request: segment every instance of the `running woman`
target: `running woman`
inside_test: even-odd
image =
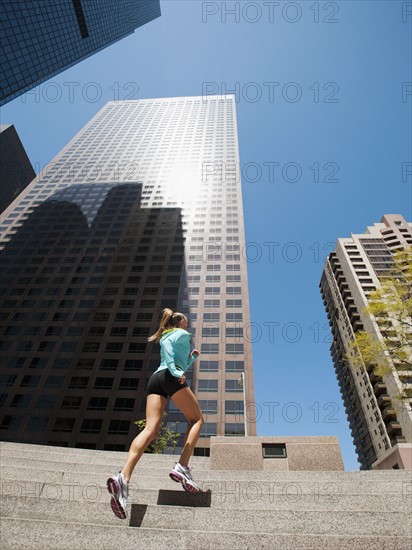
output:
[[[169,474],[173,480],[182,484],[184,490],[191,493],[198,493],[200,489],[192,478],[188,464],[201,430],[204,420],[197,400],[186,381],[185,372],[201,353],[195,349],[190,352],[190,344],[191,334],[187,331],[188,321],[185,315],[167,308],[163,310],[159,328],[148,340],[160,343],[161,362],[159,367],[152,375],[149,380],[146,392],[147,397],[146,408],[146,426],[133,441],[129,450],[126,463],[122,471],[108,478],[107,483],[108,492],[112,495],[111,506],[115,515],[123,520],[128,516],[126,511],[128,494],[128,487],[132,473],[141,456],[149,444],[156,439],[166,404],[169,397],[185,416],[189,423],[185,436],[182,454]]]

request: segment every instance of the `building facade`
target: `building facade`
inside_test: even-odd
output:
[[[371,368],[351,369],[346,358],[355,333],[363,330],[377,339],[383,339],[378,324],[364,309],[368,304],[368,295],[380,286],[380,279],[393,269],[393,254],[398,250],[407,249],[412,246],[412,224],[407,222],[401,215],[384,215],[379,223],[367,228],[364,234],[353,234],[348,238],[339,238],[336,247],[326,260],[320,283],[320,289],[334,339],[330,350],[361,469],[400,468],[412,468],[412,363],[410,371],[393,369],[392,373],[381,377],[376,375]],[[411,399],[399,401],[398,397],[402,388],[408,388]]]
[[[187,313],[194,344],[202,354],[189,370],[189,382],[199,401],[206,420],[195,453],[208,454],[210,435],[256,435],[255,418],[244,409],[254,402],[251,338],[247,334],[250,322],[241,183],[234,96],[216,97],[208,96],[108,102],[4,212],[1,230],[4,266],[1,285],[3,335],[1,345],[4,366],[2,370],[2,438],[15,441],[121,450],[126,450],[137,431],[131,420],[144,417],[145,405],[144,391],[150,376],[159,364],[159,346],[146,340],[157,328],[163,306]],[[188,424],[170,400],[168,411],[168,426],[183,435]],[[176,453],[184,441],[181,435]]]
[[[0,190],[0,213],[4,211],[14,200],[19,193],[35,178],[36,174],[14,126],[9,124],[7,125],[0,125],[0,179],[1,183]]]
[[[1,22],[2,28],[0,44],[1,59],[0,96],[0,105],[4,104],[80,61],[133,33],[135,29],[160,16],[160,4],[159,0],[78,0],[2,0],[1,8],[2,12]]]

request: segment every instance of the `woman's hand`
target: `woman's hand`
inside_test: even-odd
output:
[[[186,379],[185,375],[182,375],[181,379],[179,381],[180,385],[181,384],[185,383]]]
[[[196,356],[196,357],[200,356],[200,351],[196,349],[193,349],[189,356],[189,357]]]

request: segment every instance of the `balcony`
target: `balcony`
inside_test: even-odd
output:
[[[407,441],[405,437],[401,435],[394,435],[396,436],[391,439],[391,445],[394,446],[399,443],[406,443]]]
[[[386,407],[382,413],[382,417],[386,423],[389,419],[392,419],[396,420],[397,417],[395,409],[390,408],[388,407],[387,409]]]
[[[390,421],[386,426],[386,427],[388,434],[399,435],[401,436],[401,425],[396,421]],[[398,432],[397,434],[395,433]]]
[[[387,389],[386,384],[382,382],[378,382],[373,385],[373,389],[376,397],[378,398],[381,394],[385,393]]]
[[[369,375],[369,378],[372,385],[373,385],[378,382],[380,382],[382,381],[381,377],[376,375],[373,371],[373,368],[372,371]]]
[[[383,407],[387,406],[391,404],[391,399],[388,394],[385,393],[380,396],[377,401],[379,407]]]
[[[354,330],[355,331],[364,329],[363,328],[363,324],[361,320],[359,319],[358,319],[354,321],[352,325]]]

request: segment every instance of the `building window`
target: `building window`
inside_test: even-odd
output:
[[[201,372],[217,372],[219,369],[219,365],[218,361],[200,361],[199,370]]]
[[[101,429],[103,423],[103,419],[84,419],[81,426],[80,431],[82,433],[99,433]]]
[[[219,327],[209,326],[210,327],[207,326],[202,328],[202,338],[217,337],[219,337]]]
[[[129,353],[146,353],[146,348],[147,348],[146,344],[142,343],[133,343],[129,344]]]
[[[218,313],[204,313],[203,316],[203,321],[206,322],[219,322],[220,318],[220,314]]]
[[[64,396],[61,408],[64,409],[79,409],[81,405],[82,401],[82,397],[78,396]]]
[[[124,390],[134,390],[138,389],[139,379],[133,378],[121,378],[119,389]]]
[[[226,307],[229,308],[241,308],[242,306],[242,302],[239,298],[239,300],[232,299],[228,299],[227,301],[226,299]]]
[[[72,389],[84,389],[88,386],[89,377],[82,377],[76,376],[71,378],[70,382],[68,387]]]
[[[262,443],[262,454],[263,458],[287,458],[286,449],[286,445],[281,443],[266,443],[268,444]]]
[[[100,364],[100,370],[115,370],[118,368],[119,360],[117,359],[103,359]]]
[[[60,417],[56,419],[52,432],[72,432],[75,423],[75,419],[73,418],[64,418]]]
[[[243,338],[243,327],[227,327],[226,330],[226,337],[230,337],[239,339]]]
[[[244,345],[242,344],[226,344],[226,354],[243,354],[244,352]]]
[[[93,353],[97,353],[99,349],[100,345],[100,343],[98,342],[85,342],[82,349],[82,352]]]
[[[114,378],[110,377],[97,377],[94,386],[95,389],[112,389]]]
[[[11,407],[16,407],[27,408],[31,400],[31,396],[27,394],[18,394],[14,396],[13,400],[10,404]],[[1,394],[4,395],[7,397],[7,394]]]
[[[135,399],[131,398],[116,398],[114,408],[115,411],[133,411],[135,403]]]
[[[217,400],[199,400],[199,405],[202,413],[207,414],[217,414],[218,410],[218,404]]]
[[[126,435],[129,433],[130,425],[130,421],[126,420],[111,420],[110,423],[108,431],[109,434],[121,434]]]
[[[228,392],[234,392],[238,393],[243,392],[243,388],[241,384],[238,380],[225,380],[225,391]]]
[[[225,414],[232,414],[243,415],[244,413],[244,402],[241,400],[225,400]]]
[[[28,375],[24,376],[22,381],[20,385],[22,387],[36,387],[38,384],[40,380],[40,376],[36,375]]]
[[[19,427],[21,423],[21,417],[17,416],[5,415],[0,426],[2,429],[11,430],[17,430]]]
[[[108,353],[121,353],[123,348],[123,343],[121,342],[108,342],[106,345],[105,352]]]
[[[218,354],[219,352],[219,344],[214,344],[202,343],[201,346],[201,353],[204,354]]]
[[[218,390],[218,380],[214,379],[210,380],[199,380],[198,385],[198,391],[201,392],[217,392]],[[242,392],[242,387],[241,390]]]
[[[225,435],[228,436],[240,436],[245,435],[245,427],[244,423],[225,423]]]
[[[244,361],[226,361],[225,364],[225,371],[228,372],[240,372],[244,371],[245,367],[244,365]]]
[[[107,397],[93,397],[89,399],[89,403],[88,404],[87,409],[92,410],[106,410],[108,404],[109,398]]]
[[[217,423],[209,423],[207,422],[203,424],[200,434],[200,438],[208,437],[217,435]]]
[[[64,383],[65,377],[61,376],[47,376],[46,382],[45,383],[45,387],[51,387],[58,388],[62,387]]]
[[[127,360],[125,361],[124,370],[138,371],[142,370],[143,362],[142,360],[133,359],[131,360]]]

